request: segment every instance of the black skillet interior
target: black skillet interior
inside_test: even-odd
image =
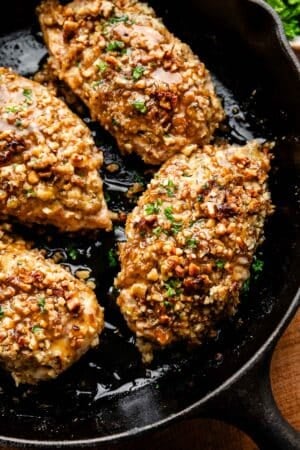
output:
[[[78,268],[89,267],[97,284],[98,298],[106,309],[106,326],[99,349],[91,351],[77,364],[56,380],[36,387],[15,387],[9,376],[1,371],[0,388],[0,436],[39,440],[87,439],[107,436],[150,425],[182,410],[220,385],[238,370],[257,350],[276,327],[295,295],[299,282],[299,206],[300,199],[299,144],[293,136],[293,125],[297,104],[295,97],[296,75],[280,59],[275,71],[271,70],[268,51],[262,43],[270,37],[262,33],[263,25],[259,23],[260,39],[253,45],[246,41],[246,35],[236,14],[239,8],[236,4],[252,2],[228,1],[226,7],[220,5],[218,14],[213,13],[218,1],[186,2],[187,9],[182,11],[182,1],[163,1],[155,0],[150,3],[164,19],[169,28],[191,45],[212,72],[218,92],[222,98],[228,117],[227,123],[218,134],[235,143],[242,144],[252,137],[277,141],[270,184],[277,211],[266,226],[266,240],[259,253],[265,264],[262,274],[253,272],[249,292],[243,295],[240,310],[235,318],[222,325],[217,339],[191,352],[179,346],[159,354],[151,366],[146,368],[142,365],[131,334],[127,329],[114,304],[113,277],[117,270],[110,251],[124,237],[122,224],[117,224],[110,235],[80,236],[60,236],[49,230],[16,228],[26,237],[47,250],[48,256],[58,249],[63,255],[63,262],[75,272]],[[35,1],[9,0],[1,12],[0,65],[10,66],[23,75],[32,75],[38,68],[46,53],[34,14]],[[132,210],[136,199],[127,199],[126,192],[135,181],[148,181],[152,172],[137,159],[124,160],[120,157],[114,141],[85,115],[84,119],[93,131],[97,145],[105,151],[105,165],[116,161],[121,168],[115,175],[103,168],[106,194],[112,210]],[[279,73],[290,80],[288,85],[280,82]]]

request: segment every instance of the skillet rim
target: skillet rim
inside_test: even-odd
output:
[[[180,419],[188,417],[200,407],[223,391],[229,388],[251,369],[257,362],[261,360],[268,351],[272,351],[273,347],[284,331],[294,316],[300,304],[300,286],[283,317],[275,329],[264,343],[243,366],[222,384],[196,402],[176,413],[170,415],[163,419],[145,426],[137,427],[130,430],[106,436],[85,439],[67,440],[38,440],[0,436],[0,445],[8,446],[12,445],[25,448],[31,447],[40,448],[57,448],[94,447],[99,444],[110,443],[116,443],[123,440],[141,436],[152,431],[156,431]],[[277,13],[263,0],[247,0],[248,3],[256,4],[265,10],[270,15],[273,20],[273,24],[279,46],[289,59],[295,70],[300,74],[300,64],[289,43],[285,35],[282,23]]]

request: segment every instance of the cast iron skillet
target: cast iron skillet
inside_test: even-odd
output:
[[[214,75],[218,92],[223,99],[229,122],[218,134],[236,143],[243,143],[252,136],[276,141],[270,186],[277,211],[266,226],[266,240],[258,256],[265,261],[263,273],[253,272],[249,293],[243,295],[240,311],[236,317],[222,325],[217,339],[190,353],[181,345],[159,354],[149,369],[142,366],[133,339],[114,305],[113,277],[117,269],[107,254],[117,241],[124,238],[122,223],[116,226],[112,234],[80,237],[55,235],[54,230],[18,229],[27,239],[32,239],[51,256],[57,248],[63,253],[63,262],[74,271],[80,267],[90,267],[97,284],[97,294],[106,308],[106,328],[99,349],[92,351],[58,380],[35,387],[16,388],[7,374],[1,372],[0,391],[0,444],[24,447],[50,448],[95,446],[102,448],[122,445],[124,441],[187,417],[204,416],[221,418],[239,426],[250,434],[262,449],[277,450],[299,449],[299,434],[284,421],[273,400],[268,373],[272,351],[278,339],[296,311],[299,298],[300,237],[299,226],[300,178],[300,149],[297,137],[299,110],[299,67],[289,48],[276,15],[260,0],[229,0],[225,2],[196,0],[182,1],[150,1],[171,30],[190,44],[205,62]],[[22,74],[30,75],[35,72],[46,53],[39,34],[34,14],[35,1],[10,0],[3,6],[1,15],[0,64],[12,66]],[[126,198],[127,188],[137,180],[147,181],[151,175],[138,159],[122,160],[112,139],[87,117],[85,119],[94,133],[97,144],[104,149],[106,164],[117,160],[121,170],[114,176],[104,169],[105,187],[111,209],[131,210],[135,200]]]

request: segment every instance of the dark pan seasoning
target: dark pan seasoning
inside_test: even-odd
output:
[[[285,198],[300,194],[289,190],[289,162],[280,155],[284,148],[287,155],[294,142],[276,138],[281,130],[274,126],[261,106],[264,93],[260,78],[254,73],[244,81],[233,74],[240,62],[230,59],[224,49],[229,44],[204,26],[198,35],[184,30],[170,11],[165,24],[193,47],[194,51],[199,54],[211,72],[217,93],[222,100],[227,118],[216,135],[219,143],[225,139],[234,144],[245,144],[247,140],[255,138],[262,142],[273,140],[277,143],[274,149],[275,156],[270,182],[272,198],[277,210],[266,226],[266,241],[258,251],[251,270],[251,282],[245,286],[238,314],[222,325],[215,338],[196,350],[188,351],[180,344],[156,354],[153,363],[147,367],[142,364],[140,355],[135,345],[135,338],[128,329],[115,303],[117,293],[112,281],[118,272],[117,243],[124,241],[124,221],[127,213],[133,209],[139,196],[153,175],[153,167],[147,166],[134,156],[122,159],[114,140],[84,111],[82,118],[91,130],[97,146],[104,151],[104,162],[101,173],[104,184],[105,197],[110,209],[121,214],[111,233],[90,232],[86,235],[61,235],[52,229],[42,230],[38,227],[27,228],[15,224],[15,231],[44,251],[47,257],[52,257],[80,278],[84,278],[92,286],[105,309],[105,327],[99,348],[93,349],[58,379],[35,387],[21,386],[16,388],[8,373],[1,371],[0,390],[0,415],[5,425],[5,433],[13,435],[14,421],[21,424],[20,437],[27,437],[34,432],[37,439],[43,437],[46,429],[48,439],[89,438],[92,430],[95,434],[105,434],[107,421],[112,421],[110,433],[126,430],[129,422],[134,426],[135,400],[140,391],[144,392],[144,408],[151,409],[153,421],[161,419],[160,412],[155,418],[156,402],[161,403],[160,393],[163,392],[166,413],[171,411],[169,401],[175,397],[184,398],[179,406],[188,405],[191,399],[204,394],[216,387],[221,380],[232,373],[256,347],[254,340],[255,333],[260,333],[261,323],[277,306],[276,297],[283,284],[284,275],[289,265],[289,253],[283,250],[291,245],[296,226],[285,209]],[[44,64],[46,54],[38,28],[29,23],[17,30],[0,37],[0,66],[9,66],[22,75],[31,76]],[[250,61],[244,59],[241,71],[249,74]],[[159,15],[165,16],[166,10],[152,1]],[[71,425],[65,428],[61,417],[67,418]],[[283,128],[287,117],[282,113]],[[250,348],[243,356],[244,347]],[[175,399],[175,409],[180,408]],[[84,430],[89,421],[89,431]],[[231,367],[226,366],[231,359]],[[176,393],[171,387],[176,385]],[[129,403],[125,403],[130,393]]]

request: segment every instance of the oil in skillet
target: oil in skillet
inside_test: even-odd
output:
[[[164,374],[172,372],[176,374],[186,365],[201,361],[206,361],[213,366],[221,364],[222,332],[217,342],[213,342],[198,351],[192,356],[184,356],[180,346],[158,355],[150,370],[142,366],[138,352],[134,345],[134,338],[127,328],[115,304],[116,293],[113,287],[113,280],[118,270],[118,263],[116,257],[117,243],[125,239],[124,222],[116,223],[112,234],[96,233],[92,236],[62,236],[52,231],[48,233],[36,229],[30,230],[18,227],[24,236],[35,241],[36,245],[44,250],[49,257],[59,257],[59,262],[69,268],[75,275],[84,272],[89,282],[94,283],[99,300],[106,310],[106,324],[99,349],[90,351],[81,361],[56,380],[47,384],[29,388],[25,386],[16,389],[9,377],[4,374],[0,384],[0,398],[4,399],[0,404],[0,414],[10,414],[8,405],[12,404],[13,410],[24,416],[33,414],[42,417],[50,413],[57,417],[64,414],[71,414],[75,410],[85,417],[93,413],[93,407],[113,396],[122,395],[133,389],[138,389],[150,383],[154,386],[163,381]],[[127,213],[131,211],[140,193],[150,179],[154,169],[146,166],[136,157],[123,159],[120,155],[113,139],[88,117],[82,117],[92,131],[96,144],[103,150],[105,162],[102,171],[106,196],[110,209],[116,212],[122,211],[124,220]],[[0,39],[0,65],[11,66],[21,74],[30,76],[37,70],[41,60],[46,53],[39,36],[32,34],[31,30],[24,29]],[[238,103],[233,93],[216,78],[214,78],[218,94],[222,98],[228,118],[227,122],[218,133],[218,137],[241,144],[254,136],[264,138],[269,136],[262,123],[259,131],[256,123],[248,119],[249,102],[255,102],[255,90],[248,99],[246,107]],[[140,191],[128,197],[128,191],[136,184],[140,184]],[[216,359],[210,355],[219,355]],[[227,328],[233,325],[228,323]]]

